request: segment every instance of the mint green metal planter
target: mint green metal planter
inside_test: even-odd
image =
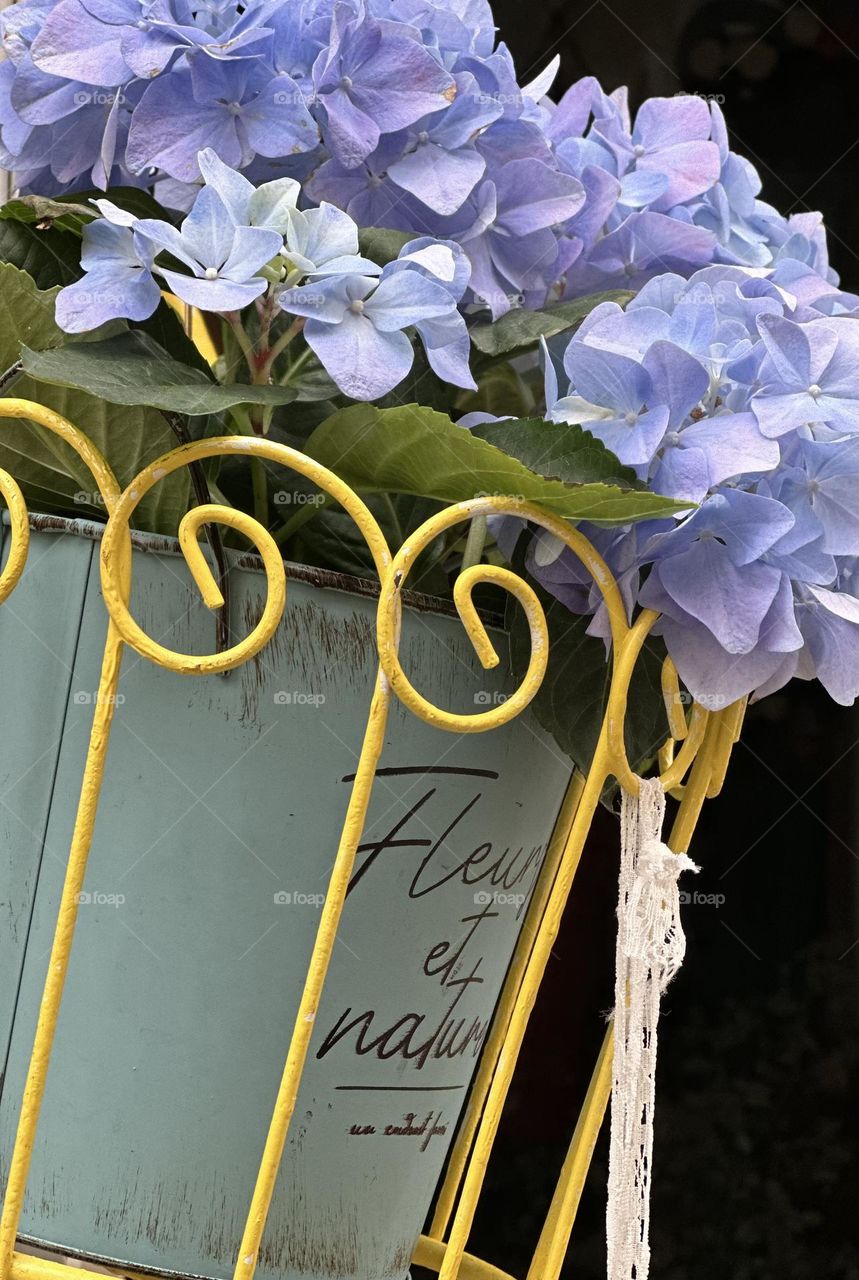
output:
[[[126,655],[104,788],[21,1226],[25,1239],[135,1269],[227,1278],[232,1271],[347,801],[376,669],[375,602],[366,595],[291,577],[285,617],[271,645],[228,677],[187,678]],[[492,733],[459,737],[433,729],[395,703],[371,807],[327,982],[261,1255],[264,1280],[403,1280],[442,1168],[571,770],[527,713]],[[35,535],[25,576],[0,615],[0,1034],[8,1063],[0,1105],[0,1154],[5,1175],[75,811],[106,629],[93,527],[52,520]],[[472,713],[505,697],[504,676],[482,671],[459,621],[426,607],[406,609],[400,657],[414,684],[438,706]],[[133,612],[149,635],[179,651],[212,651],[212,620],[180,559],[162,541],[136,537]],[[233,573],[233,625],[244,635],[260,614],[266,580],[246,567]]]

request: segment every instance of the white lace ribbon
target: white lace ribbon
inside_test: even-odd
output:
[[[649,1231],[657,1029],[661,996],[683,962],[686,941],[680,924],[678,878],[682,872],[700,870],[685,854],[674,854],[661,840],[666,797],[658,779],[642,780],[638,798],[623,792],[615,995],[613,1077],[607,1222],[608,1280],[647,1280],[650,1260]]]

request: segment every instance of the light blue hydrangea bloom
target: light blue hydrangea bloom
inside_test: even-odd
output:
[[[552,419],[583,422],[656,490],[700,505],[679,522],[645,523],[601,541],[630,601],[661,611],[658,627],[686,685],[705,705],[720,706],[749,693],[770,691],[794,676],[818,677],[838,701],[852,701],[859,692],[859,665],[853,655],[859,612],[853,570],[847,578],[843,566],[859,555],[859,359],[859,318],[827,312],[834,286],[807,304],[769,281],[738,267],[710,267],[690,278],[667,274],[646,285],[625,310],[609,302],[595,309],[563,350],[545,350],[547,399]],[[546,588],[579,612],[594,612],[593,633],[606,635],[605,616],[573,556],[552,539],[540,537],[530,549],[530,567]]]
[[[306,318],[303,336],[342,391],[355,400],[375,400],[387,394],[410,372],[415,354],[405,330],[414,326],[423,341],[431,366],[451,383],[469,388],[476,386],[468,368],[468,336],[456,303],[457,262],[451,247],[434,244],[415,248],[407,245],[397,261],[386,266],[380,277],[352,274],[323,278],[279,294],[278,302],[285,312]]]

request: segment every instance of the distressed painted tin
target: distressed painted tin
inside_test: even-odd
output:
[[[104,789],[22,1221],[24,1239],[134,1269],[218,1278],[230,1276],[294,1018],[364,728],[375,669],[375,601],[364,588],[315,575],[290,582],[285,618],[269,648],[230,677],[181,677],[126,653]],[[262,1280],[403,1280],[458,1120],[569,775],[569,765],[528,715],[486,735],[457,736],[433,729],[396,704],[259,1261]],[[24,579],[0,613],[0,1047],[6,1062],[0,1105],[0,1173],[8,1162],[77,799],[106,628],[94,526],[44,520],[35,535]],[[401,654],[415,685],[436,704],[464,712],[491,705],[510,691],[504,674],[482,671],[458,620],[423,604],[405,610]],[[172,544],[136,537],[134,615],[152,637],[181,651],[212,651],[214,626]],[[242,630],[259,616],[266,582],[251,564],[233,572],[233,626]]]

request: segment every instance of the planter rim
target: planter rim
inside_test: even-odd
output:
[[[367,598],[379,598],[381,585],[376,581],[332,570],[324,569],[284,560],[288,581],[299,581],[323,590],[334,590]],[[30,529],[35,532],[69,534],[93,541],[101,541],[106,525],[92,520],[66,517],[46,513],[32,512],[28,514]],[[131,529],[131,541],[134,549],[142,552],[183,558],[178,538]],[[414,612],[431,613],[458,620],[459,615],[453,602],[406,588],[402,593],[403,603]],[[240,553],[225,547],[225,553],[236,567],[259,574],[264,573],[261,557],[252,553]],[[481,608],[478,613],[488,626],[506,633],[503,617]],[[8,528],[11,524],[8,509],[2,511],[2,524]]]

